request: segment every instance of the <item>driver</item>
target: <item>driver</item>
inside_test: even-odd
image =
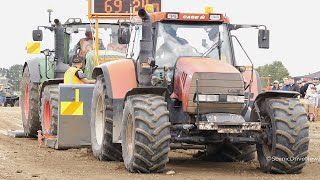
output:
[[[91,30],[88,28],[87,27],[85,34],[85,38],[80,39],[78,43],[76,44],[75,49],[76,51],[74,52],[78,52],[79,57],[85,58],[87,52],[94,49],[94,43]],[[101,39],[99,39],[99,48],[100,50],[104,50],[105,48]]]

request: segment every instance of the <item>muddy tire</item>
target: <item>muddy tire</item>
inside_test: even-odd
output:
[[[251,144],[241,144],[229,143],[225,143],[219,147],[211,145],[207,145],[204,156],[202,159],[210,161],[221,162],[248,162],[253,161],[256,157],[256,146]]]
[[[171,137],[170,132],[169,112],[167,109],[167,104],[162,96],[152,95],[135,95],[129,97],[126,101],[122,120],[123,124],[122,129],[122,151],[125,165],[129,172],[138,173],[143,173],[164,172],[166,164],[169,160],[168,155],[170,149],[169,146]]]
[[[121,144],[117,144],[112,142],[113,128],[113,112],[112,99],[108,98],[107,96],[106,83],[104,78],[102,75],[97,77],[96,85],[93,91],[92,105],[91,110],[91,139],[93,155],[100,161],[121,161],[122,159]]]
[[[42,128],[39,120],[39,95],[38,91],[39,87],[39,84],[31,81],[30,76],[29,69],[27,65],[24,69],[23,75],[21,83],[21,103],[22,119],[24,131],[27,137],[36,137],[37,135],[37,131]]]
[[[298,99],[292,98],[267,98],[262,105],[261,111],[264,122],[270,124],[264,129],[263,136],[263,143],[257,145],[258,158],[261,169],[265,172],[269,173],[292,174],[301,173],[303,168],[306,164],[305,160],[308,154],[309,138],[309,127],[306,114],[303,106]]]
[[[51,136],[56,136],[57,134],[57,127],[59,111],[58,112],[59,92],[59,86],[55,84],[53,85],[47,85],[44,89],[42,93],[42,96],[40,104],[40,113],[39,111],[40,116],[40,120],[42,129],[42,133]]]

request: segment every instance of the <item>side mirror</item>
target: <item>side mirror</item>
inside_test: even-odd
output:
[[[269,30],[261,29],[259,29],[258,36],[258,42],[259,48],[268,49],[269,49],[269,45],[270,37],[269,39],[270,35]]]
[[[43,39],[43,34],[42,30],[33,30],[33,41],[42,41]]]
[[[118,43],[121,44],[129,44],[130,40],[130,32],[129,27],[124,26],[120,26],[118,30]]]

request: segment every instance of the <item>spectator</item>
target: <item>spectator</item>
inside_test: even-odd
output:
[[[283,83],[279,83],[279,88],[281,91],[283,87]]]
[[[304,98],[306,99],[306,105],[305,103],[306,113],[307,111],[309,121],[314,122],[315,116],[315,109],[317,108],[318,104],[318,94],[316,92],[316,87],[312,86],[310,86],[310,91],[307,91],[307,92]]]
[[[286,91],[290,91],[290,86],[291,88],[290,83],[288,78],[284,78],[283,80],[284,84],[282,88],[282,90]]]
[[[318,86],[319,84],[319,78],[318,77],[314,77],[312,81],[311,80],[306,83],[305,84],[301,89],[300,93],[302,94],[302,97],[304,97],[306,93],[307,89],[308,91],[308,86],[311,84],[315,85],[313,86]],[[320,90],[320,86],[319,89],[317,90]]]
[[[278,79],[277,81],[276,79],[273,83],[272,91],[273,90],[280,90],[279,83]]]
[[[6,94],[5,89],[3,85],[4,84],[0,84],[0,106],[3,106],[4,102],[5,104],[6,98]]]
[[[298,84],[296,84],[293,77],[290,77],[289,80],[290,87],[290,91],[295,91],[300,93],[300,89]]]

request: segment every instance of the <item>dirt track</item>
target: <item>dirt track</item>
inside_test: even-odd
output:
[[[39,148],[35,139],[16,139],[2,134],[8,129],[22,129],[21,123],[20,110],[19,108],[0,107],[0,179],[129,179],[141,179],[143,180],[156,179],[236,179],[320,179],[320,123],[311,123],[311,141],[309,155],[310,158],[319,158],[319,160],[310,161],[302,174],[296,175],[274,175],[261,172],[257,161],[249,163],[218,163],[201,161],[192,157],[193,151],[172,151],[170,154],[170,161],[167,167],[168,170],[172,170],[176,173],[174,175],[158,174],[151,174],[147,175],[137,174],[131,174],[126,171],[122,162],[99,162],[89,153],[78,150],[58,151],[43,147]]]

